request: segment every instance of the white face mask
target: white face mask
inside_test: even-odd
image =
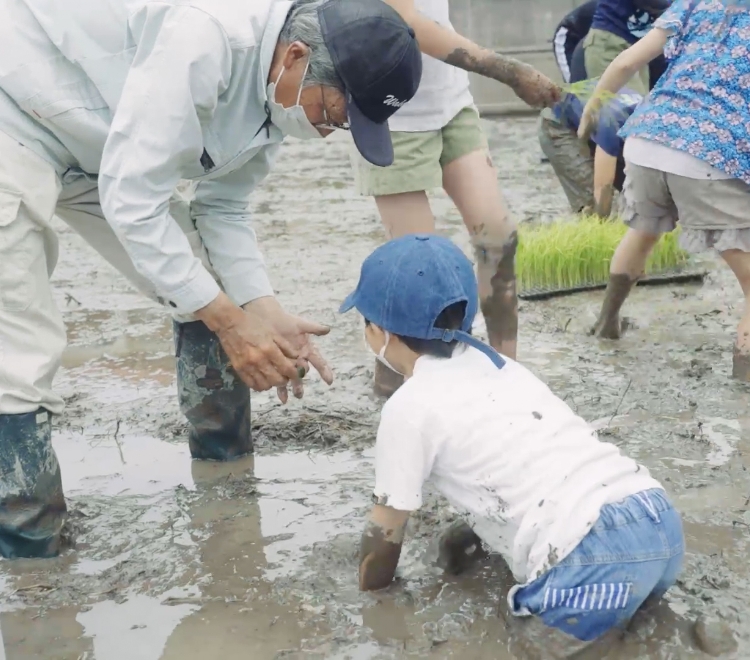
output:
[[[385,352],[389,343],[390,337],[389,331],[385,331],[385,342],[383,346],[377,354],[375,354],[377,360],[394,372],[402,376],[406,375],[399,371],[385,358]],[[367,339],[366,330],[365,327],[364,338],[365,346],[369,352],[374,353],[374,352]]]
[[[303,108],[299,103],[302,91],[302,83],[301,81],[296,104],[287,109],[275,101],[275,93],[276,87],[285,70],[283,66],[275,82],[268,85],[267,90],[268,101],[267,105],[271,121],[283,134],[305,140],[323,137],[308,119]],[[303,82],[306,75],[309,65],[309,59],[302,76]]]

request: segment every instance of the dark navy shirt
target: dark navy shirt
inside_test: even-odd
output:
[[[624,144],[618,133],[637,106],[644,99],[641,95],[629,89],[625,88],[618,94],[617,98],[605,103],[600,113],[598,126],[591,136],[591,141],[609,155],[615,157],[621,156]],[[584,104],[580,99],[568,93],[559,104],[553,108],[553,112],[558,121],[572,130],[577,131],[581,120]]]
[[[652,27],[656,17],[640,7],[636,0],[599,0],[593,17],[592,28],[606,31],[615,34],[631,44],[635,43],[647,33]]]

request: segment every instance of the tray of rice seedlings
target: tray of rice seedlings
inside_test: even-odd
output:
[[[606,288],[609,277],[609,267],[616,248],[627,230],[625,224],[616,220],[605,221],[597,216],[577,216],[567,219],[562,218],[551,223],[521,225],[519,229],[519,243],[516,258],[517,296],[524,300],[539,300],[586,291]],[[647,263],[644,277],[639,280],[638,285],[681,283],[702,281],[707,272],[692,262],[688,254],[678,246],[678,230],[663,236],[655,247]]]

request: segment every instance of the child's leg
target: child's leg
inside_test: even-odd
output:
[[[601,310],[596,323],[590,332],[602,338],[617,339],[621,336],[622,328],[619,314],[622,306],[635,283],[643,274],[648,256],[659,239],[659,235],[653,234],[637,229],[630,228],[618,246],[613,257],[610,268],[610,276]]]
[[[660,171],[627,163],[625,170],[626,176],[622,193],[621,213],[623,220],[630,228],[616,250],[610,266],[610,276],[600,314],[590,333],[602,338],[619,339],[622,331],[619,312],[634,284],[643,274],[648,256],[662,234],[674,230],[678,218],[677,209],[666,181],[666,175]]]
[[[624,628],[641,605],[653,594],[662,595],[676,581],[684,553],[684,540],[680,518],[662,490],[655,489],[633,495],[620,502],[602,507],[599,519],[588,534],[571,553],[556,566],[536,580],[511,592],[509,599],[512,611],[520,615],[536,615],[546,624],[582,641],[594,641],[612,629]],[[615,564],[612,560],[613,556],[620,558]]]
[[[516,355],[518,321],[515,270],[515,256],[517,244],[516,226],[510,218],[498,186],[496,170],[492,164],[478,114],[473,108],[465,108],[443,129],[443,152],[441,158],[443,169],[443,187],[456,205],[472,237],[477,261],[477,274],[481,308],[486,322],[489,342],[496,350],[514,359]]]
[[[743,315],[738,326],[736,341],[734,348],[732,377],[742,381],[750,382],[750,253],[734,249],[721,252],[722,257],[730,267],[740,283],[745,299],[745,307]]]
[[[439,130],[415,133],[395,132],[391,133],[394,150],[394,163],[388,168],[375,167],[363,159],[352,145],[351,155],[357,191],[362,195],[374,196],[388,239],[415,233],[433,233],[435,229],[435,220],[425,191],[442,186],[442,173],[439,160],[442,149],[442,136]],[[377,395],[388,397],[403,383],[403,377],[376,360],[375,367],[374,390]]]
[[[682,231],[680,238],[680,246],[691,252],[714,250],[718,252],[733,271],[742,289],[746,304],[746,309],[740,322],[734,348],[733,377],[745,381],[750,381],[750,313],[747,306],[750,294],[750,185],[738,179],[702,180],[691,179],[669,174],[667,180],[679,212]]]
[[[420,191],[376,196],[375,199],[388,239],[416,233],[435,233],[435,220],[426,194],[424,190]],[[403,384],[404,378],[380,362],[376,360],[374,375],[374,391],[377,396],[389,397]]]

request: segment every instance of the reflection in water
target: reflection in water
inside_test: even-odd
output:
[[[162,599],[166,597],[188,597],[191,593],[180,590],[171,590],[158,599],[142,595],[131,596],[123,603],[104,601],[96,604],[88,611],[78,615],[77,620],[83,628],[85,636],[92,639],[94,653],[97,660],[160,660],[169,638],[181,620],[200,607],[196,605],[184,604],[169,606],[161,606]]]

